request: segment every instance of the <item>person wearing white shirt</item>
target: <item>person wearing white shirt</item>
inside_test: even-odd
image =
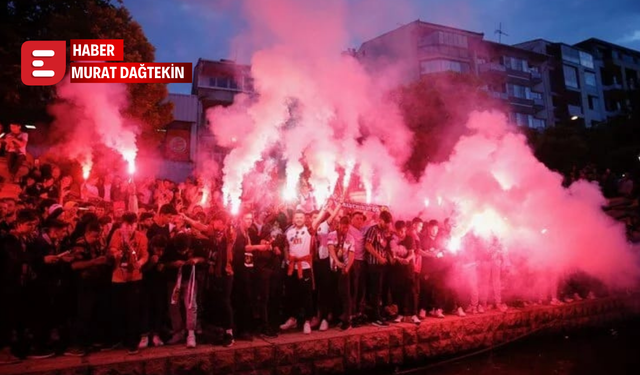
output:
[[[297,325],[296,315],[300,314],[304,318],[303,332],[310,335],[311,331],[310,319],[313,317],[313,306],[312,295],[314,286],[312,264],[311,246],[313,238],[308,228],[304,225],[305,219],[305,214],[301,211],[296,211],[293,218],[294,225],[285,232],[287,244],[285,251],[285,256],[288,265],[287,274],[288,278],[286,282],[287,298],[290,306],[289,311],[291,315],[289,319],[280,327],[283,330],[291,329]]]

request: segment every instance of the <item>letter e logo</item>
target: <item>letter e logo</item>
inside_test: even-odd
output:
[[[30,86],[41,86],[54,85],[61,81],[65,74],[66,70],[66,41],[27,41],[22,44],[21,53],[21,79],[24,84]]]

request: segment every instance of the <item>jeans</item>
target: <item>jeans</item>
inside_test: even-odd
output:
[[[141,331],[140,327],[141,313],[142,281],[134,281],[136,282],[113,283],[112,287],[113,297],[113,320],[112,333],[114,336],[115,342],[122,341],[126,348],[136,348],[140,337]]]
[[[364,314],[366,305],[366,292],[367,276],[366,278],[367,265],[365,261],[361,260],[355,260],[351,270],[350,269],[351,281],[352,307],[352,311],[357,314]]]
[[[303,272],[303,277],[299,278],[296,271],[292,275],[288,276],[287,283],[288,298],[290,305],[290,310],[293,317],[302,317],[305,321],[311,319],[314,315],[312,295],[313,291],[312,273],[310,269],[305,269]]]
[[[24,162],[26,158],[25,155],[19,153],[13,152],[8,152],[7,155],[8,166],[9,172],[13,178],[14,177],[15,177],[19,171],[20,168]]]
[[[180,289],[180,296],[175,304],[171,304],[171,298],[175,285],[174,283],[169,283],[167,287],[169,298],[169,312],[173,334],[178,334],[183,333],[185,329],[191,331],[195,331],[197,323],[197,299],[195,295],[191,298],[188,288],[189,285],[188,281],[183,279]]]
[[[383,290],[386,283],[388,271],[387,265],[368,264],[367,269],[369,280],[370,302],[373,310],[373,314],[372,318],[375,320],[381,320],[382,316],[381,314],[383,294]]]

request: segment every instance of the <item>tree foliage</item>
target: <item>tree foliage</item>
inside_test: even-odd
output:
[[[55,86],[25,86],[20,82],[20,51],[22,43],[29,40],[66,40],[69,46],[69,39],[124,39],[124,62],[150,62],[155,60],[155,49],[146,38],[139,24],[133,20],[130,14],[121,1],[103,0],[17,0],[4,2],[0,9],[0,35],[3,41],[0,46],[0,122],[5,123],[10,121],[25,122],[47,122],[51,120],[45,108],[55,99]],[[155,149],[162,139],[162,134],[155,130],[162,128],[172,120],[172,105],[165,102],[168,92],[165,84],[128,84],[130,102],[125,114],[137,120],[141,125],[141,132],[138,142],[140,149]]]

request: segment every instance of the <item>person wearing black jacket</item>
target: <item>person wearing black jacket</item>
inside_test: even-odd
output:
[[[71,339],[72,346],[63,354],[69,356],[81,357],[85,355],[93,339],[106,339],[103,332],[98,331],[106,325],[101,324],[101,318],[106,312],[101,310],[103,299],[108,299],[110,295],[110,284],[111,271],[110,260],[107,256],[105,250],[100,243],[101,228],[97,221],[89,221],[83,228],[82,234],[76,238],[70,247],[70,251],[73,258],[71,265],[76,283],[77,311]]]
[[[25,332],[30,322],[28,318],[30,310],[29,304],[34,288],[37,275],[35,269],[43,262],[52,262],[54,258],[48,257],[43,258],[36,253],[28,250],[29,244],[33,240],[38,222],[38,218],[34,210],[20,210],[17,214],[14,228],[0,241],[0,281],[3,286],[0,290],[0,294],[5,308],[0,309],[0,364],[12,363],[20,361],[12,352],[10,348],[12,341],[12,329],[16,330],[18,342],[17,354],[24,356],[26,339]]]
[[[70,263],[72,259],[67,252],[61,252],[61,244],[66,232],[68,224],[60,220],[54,219],[45,222],[42,233],[28,247],[28,251],[34,254],[37,260],[34,266],[37,277],[34,282],[33,293],[29,293],[30,299],[29,304],[33,313],[29,316],[34,337],[32,349],[29,358],[47,358],[54,355],[53,341],[60,341],[60,331],[65,325],[66,318],[69,314],[68,308],[70,295]]]

